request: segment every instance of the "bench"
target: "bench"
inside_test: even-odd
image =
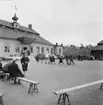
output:
[[[100,89],[103,89],[103,80],[99,80],[91,83],[84,84],[79,86],[77,86],[65,89],[57,90],[59,91],[54,91],[55,96],[56,95],[60,95],[58,100],[58,104],[62,103],[61,102],[65,104],[63,105],[65,105],[66,101],[67,100],[69,104],[70,105],[71,104],[69,98],[69,94],[67,94],[71,91],[77,90],[83,88],[90,86],[96,85],[97,84],[101,84]]]
[[[2,71],[0,71],[0,76],[3,76],[3,80],[1,81],[7,80],[9,75],[9,73],[5,73]]]
[[[26,78],[17,77],[18,81],[22,80],[23,81],[30,83],[29,90],[28,89],[28,94],[35,92],[38,92],[37,84],[39,84],[39,82],[33,81]]]
[[[3,95],[5,94],[1,93],[0,94],[0,105],[4,105],[3,100]]]

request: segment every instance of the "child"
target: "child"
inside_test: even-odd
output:
[[[24,54],[23,53],[23,57],[21,59],[22,69],[24,73],[25,76],[25,73],[28,69],[29,58]]]

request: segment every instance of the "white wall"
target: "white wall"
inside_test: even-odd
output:
[[[63,47],[61,46],[55,46],[55,54],[58,55],[58,54],[62,55],[63,53]],[[61,49],[61,53],[60,54],[59,49]]]
[[[10,55],[18,55],[19,57],[20,54],[23,46],[25,46],[25,45],[19,43],[19,41],[16,41],[16,40],[6,40],[6,39],[0,39],[0,55],[1,57],[9,57]],[[42,45],[42,44],[37,44],[37,43],[30,44],[33,46],[33,53],[31,53],[31,56],[36,56],[37,55],[37,47],[39,47],[40,48],[40,53],[41,53],[41,48],[44,47],[44,54],[46,52],[47,49],[47,47],[49,48],[49,53],[51,53],[51,48],[53,48],[53,50],[54,50],[54,47],[53,46],[49,46],[49,45]],[[5,52],[4,49],[5,48],[5,44],[9,44],[10,45],[10,52]],[[20,53],[17,53],[15,51],[16,46],[18,44],[20,45]],[[27,46],[29,47],[29,45],[26,45]],[[54,51],[53,52],[54,52]]]
[[[3,57],[7,57],[11,55],[15,55],[20,56],[21,52],[23,46],[26,46],[22,44],[21,45],[19,41],[13,40],[0,39],[0,56]],[[40,48],[40,52],[41,54],[41,49],[43,46],[44,48],[44,54],[47,50],[47,46],[49,49],[49,53],[51,53],[51,48],[53,48],[53,52],[58,55],[59,53],[60,55],[59,51],[59,47],[61,50],[61,54],[63,54],[63,47],[59,46],[58,45],[55,49],[55,53],[54,50],[54,46],[45,45],[34,43],[30,45],[34,46],[33,47],[33,53],[31,53],[31,56],[36,56],[37,54],[37,47],[39,47]],[[5,44],[9,44],[10,46],[10,52],[4,52],[4,50]],[[19,53],[15,52],[15,49],[17,44],[20,45],[20,52]],[[29,45],[25,45],[28,46],[29,48]]]
[[[32,44],[33,48],[33,53],[30,55],[35,56],[37,55],[37,47],[39,47],[40,48],[40,52],[41,54],[41,49],[43,46],[44,48],[44,53],[45,53],[48,46],[49,50],[49,53],[51,53],[51,49],[52,47],[54,51],[54,47],[53,46],[45,45],[34,43]]]

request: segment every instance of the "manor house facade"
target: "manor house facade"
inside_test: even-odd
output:
[[[31,56],[34,56],[38,54],[39,53],[45,53],[47,50],[49,53],[53,53],[57,55],[59,54],[63,54],[63,44],[59,45],[58,44],[57,42],[55,45],[48,41],[42,37],[41,38],[40,34],[33,29],[32,30],[32,25],[30,24],[26,27],[21,25],[17,22],[18,18],[15,13],[14,16],[12,18],[13,22],[9,22],[2,20],[0,20],[0,57],[9,57],[10,55],[21,56],[21,52],[24,50],[28,50],[29,51]]]

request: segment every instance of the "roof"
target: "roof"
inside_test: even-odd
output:
[[[24,26],[21,25],[20,24],[18,29],[22,31],[26,31],[32,33],[40,35],[38,34],[40,33],[38,33],[34,30]],[[0,25],[6,26],[10,28],[14,28],[15,29],[12,24],[13,23],[11,23],[7,21],[1,20],[0,18]]]
[[[100,46],[96,46],[92,48],[92,51],[97,50],[103,50],[103,45],[98,45]]]
[[[0,25],[6,26],[7,27],[13,29],[13,30],[14,31],[12,35],[10,31],[10,33],[7,31],[3,31],[3,32],[4,33],[0,34],[0,38],[9,39],[19,39],[17,38],[24,37],[31,38],[35,39],[34,43],[36,43],[48,45],[53,46],[53,44],[48,41],[40,36],[39,37],[39,33],[38,33],[34,30],[30,29],[27,27],[26,27],[19,25],[19,26],[18,30],[24,31],[23,35],[22,33],[20,34],[17,33],[18,31],[16,31],[14,27],[13,28],[12,23],[2,20],[0,20]],[[4,29],[5,30],[5,28],[1,28]]]
[[[103,40],[102,40],[97,44],[100,45],[102,44],[103,46]]]
[[[34,43],[36,43],[48,45],[53,46],[53,44],[42,37],[40,36],[35,35],[34,37],[35,39]]]

